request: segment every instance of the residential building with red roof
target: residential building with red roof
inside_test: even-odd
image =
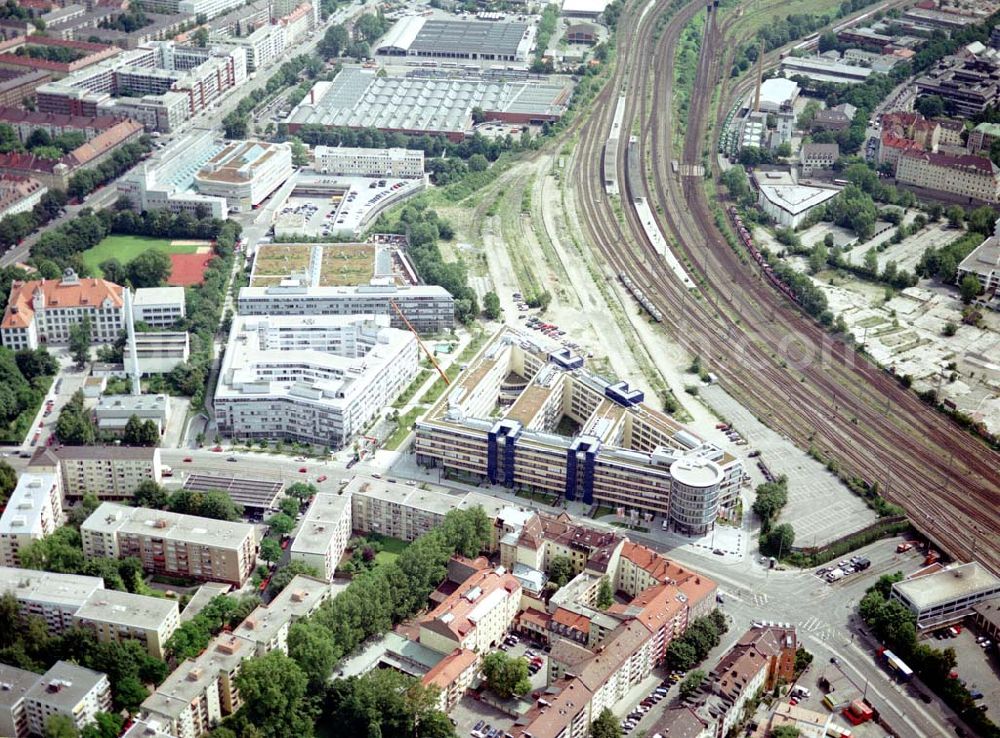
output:
[[[896,170],[896,182],[931,191],[959,197],[969,201],[977,201],[992,204],[1000,202],[1000,171],[990,159],[971,155],[958,155],[908,150],[900,156]]]
[[[0,337],[4,346],[13,350],[34,349],[43,344],[60,344],[68,342],[71,327],[86,317],[90,320],[93,340],[99,342],[114,342],[124,324],[124,303],[122,287],[102,279],[89,278],[81,279],[71,270],[67,270],[61,279],[13,282],[0,329]]]
[[[475,565],[475,570],[456,586],[448,587],[452,591],[420,622],[419,639],[421,644],[441,653],[450,654],[457,648],[483,653],[499,644],[510,627],[520,607],[520,583],[502,568],[493,569],[484,558],[466,563]]]
[[[453,708],[471,685],[479,667],[480,657],[476,652],[467,649],[457,648],[438,662],[421,680],[423,686],[428,687],[432,686],[438,688],[439,692],[438,709],[447,712]]]
[[[570,560],[574,575],[586,571],[599,575],[615,572],[625,539],[616,533],[578,524],[564,512],[557,515],[537,514],[532,516],[515,531],[504,536],[500,541],[501,565],[511,569],[517,562],[542,571],[547,570],[552,559],[562,555]]]
[[[0,175],[0,218],[13,214],[30,211],[40,201],[42,196],[48,191],[44,185],[35,179],[13,175]]]

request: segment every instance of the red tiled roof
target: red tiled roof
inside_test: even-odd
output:
[[[435,665],[422,679],[422,685],[427,686],[437,686],[444,691],[465,671],[476,664],[479,658],[476,652],[466,649],[457,648]]]
[[[942,153],[926,152],[921,150],[905,151],[901,156],[905,156],[909,158],[921,158],[934,165],[949,168],[974,169],[983,174],[995,175],[998,169],[991,160],[973,155],[955,155]]]
[[[678,583],[686,580],[695,574],[677,565],[657,552],[645,546],[627,540],[623,546],[621,556],[631,561],[637,566],[645,571],[660,582],[671,582]]]
[[[571,611],[561,607],[559,607],[552,616],[551,621],[565,627],[573,629],[583,633],[589,633],[590,620],[585,616]]]
[[[61,280],[41,280],[13,283],[2,323],[3,328],[25,328],[33,321],[34,313],[32,299],[36,290],[41,290],[45,297],[47,307],[63,307],[99,306],[108,298],[117,308],[123,305],[123,287],[102,279],[86,278],[74,283],[65,283]]]

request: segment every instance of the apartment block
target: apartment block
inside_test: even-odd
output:
[[[692,433],[666,415],[644,404],[644,395],[623,382],[611,383],[583,369],[583,358],[565,351],[549,352],[518,331],[504,327],[486,345],[416,427],[416,462],[464,480],[504,485],[509,488],[543,492],[572,501],[605,505],[650,519],[666,520],[674,531],[698,535],[712,528],[718,515],[735,507],[744,475],[742,461]],[[558,432],[567,426],[574,429],[568,434]]]
[[[117,503],[103,502],[81,526],[84,553],[89,556],[102,556],[116,558],[135,556],[141,560],[145,570],[154,573],[204,580],[227,582],[240,588],[253,571],[259,547],[254,528],[251,524],[214,520],[163,511],[126,507]]]
[[[41,200],[42,196],[49,191],[42,183],[29,177],[24,177],[13,175],[0,175],[0,219],[10,215],[31,211]]]
[[[501,641],[513,622],[520,606],[520,583],[502,568],[494,569],[485,558],[473,560],[456,557],[449,563],[448,578],[443,586],[450,593],[443,596],[437,605],[420,623],[419,641],[423,645],[444,654],[450,654],[457,648],[484,654]]]
[[[104,589],[103,579],[99,577],[53,573],[6,567],[0,567],[0,593],[11,593],[18,601],[22,614],[42,617],[52,635],[59,635],[73,625],[73,618],[82,605],[95,591]]]
[[[54,532],[63,522],[62,496],[58,473],[25,473],[21,474],[0,518],[0,567],[20,567],[19,550],[31,543]]]
[[[93,722],[97,712],[112,712],[112,706],[110,685],[107,675],[64,661],[57,661],[25,695],[25,704],[28,720],[29,732],[36,735],[44,735],[47,722],[50,717],[57,715],[69,718],[78,731]]]
[[[158,287],[154,288],[140,288],[136,290],[132,302],[132,308],[134,320],[143,322],[154,328],[171,328],[179,321],[184,319],[186,312],[185,292],[183,287]]]
[[[286,38],[284,26],[267,24],[253,30],[250,34],[241,37],[237,36],[226,38],[226,44],[241,46],[246,50],[248,71],[252,72],[266,68],[280,59],[286,48]]]
[[[151,656],[161,659],[165,658],[166,642],[180,624],[178,604],[175,600],[151,597],[100,588],[90,595],[73,617],[73,625],[91,630],[100,642],[135,640],[143,644]]]
[[[35,673],[4,664],[0,664],[0,735],[10,738],[27,738],[29,731],[27,711],[25,702],[27,694],[39,679],[39,675]]]
[[[346,494],[321,494],[315,495],[294,539],[289,547],[290,559],[315,567],[327,581],[331,581],[350,538],[352,529],[350,496]]]
[[[124,303],[121,286],[96,278],[80,278],[68,268],[61,279],[13,282],[0,329],[3,345],[13,350],[34,349],[43,344],[64,344],[68,342],[71,328],[86,317],[90,320],[92,340],[96,342],[114,342],[124,324]]]
[[[246,439],[278,439],[307,442],[339,449],[358,433],[405,389],[418,369],[418,347],[414,335],[406,331],[389,327],[387,316],[302,316],[283,315],[266,317],[238,316],[234,319],[213,402],[220,433],[228,437]]]
[[[396,307],[419,333],[432,333],[449,330],[454,326],[454,299],[444,288],[433,285],[399,286],[387,283],[362,285],[354,287],[315,287],[298,285],[240,288],[238,300],[238,310],[241,315],[274,316],[293,315],[306,316],[329,315],[388,315],[392,327],[406,329],[406,324],[396,311]]]
[[[233,634],[252,644],[254,655],[261,656],[273,650],[279,650],[287,654],[288,649],[287,638],[290,627],[294,622],[313,613],[332,596],[331,586],[327,582],[307,576],[298,575],[275,597],[266,605],[259,606],[233,630]]]
[[[313,151],[314,157],[314,169],[318,172],[326,174],[373,177],[420,178],[424,176],[424,152],[418,149],[414,150],[403,148],[376,149],[370,148],[316,146]]]
[[[435,687],[439,690],[438,709],[448,713],[458,703],[472,685],[477,674],[481,660],[480,655],[473,651],[465,649],[456,649],[443,658],[422,677],[421,684],[426,687]]]
[[[351,479],[344,489],[344,496],[350,495],[352,528],[360,533],[373,533],[411,541],[440,525],[449,511],[456,509],[482,508],[493,521],[509,504],[494,497],[473,492],[463,493],[442,487],[419,488],[399,482],[358,476]],[[495,527],[489,550],[496,551],[498,543]]]
[[[1000,170],[990,159],[971,155],[956,155],[910,150],[900,155],[896,170],[896,182],[929,190],[987,203],[1000,203]]]
[[[520,515],[511,516],[506,509],[499,521],[506,531],[500,540],[500,554],[501,564],[510,569],[519,563],[539,571],[547,571],[553,558],[564,557],[570,559],[574,574],[588,573],[596,577],[615,574],[626,539],[616,533],[581,525],[573,521],[566,512],[555,516],[543,513],[531,514],[526,518]]]
[[[141,482],[148,481],[160,483],[162,479],[162,468],[159,448],[111,446],[53,446],[37,450],[29,463],[29,469],[47,473],[58,473],[64,498],[71,502],[81,500],[85,494],[93,494],[101,500],[130,500]]]

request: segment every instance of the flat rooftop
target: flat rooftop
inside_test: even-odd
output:
[[[194,618],[215,597],[227,594],[232,588],[230,584],[215,582],[207,582],[198,587],[197,591],[189,600],[185,608],[180,614],[180,621],[185,622]]]
[[[226,494],[234,503],[257,510],[266,510],[276,506],[277,499],[284,491],[284,482],[265,479],[255,479],[218,474],[192,473],[186,479],[183,486],[185,490],[205,492],[210,491],[220,491]]]
[[[0,592],[14,594],[17,599],[36,602],[67,606],[76,608],[82,605],[93,592],[104,588],[103,578],[81,575],[61,574],[7,567],[0,567]]]
[[[189,659],[179,665],[166,679],[155,692],[142,702],[142,712],[174,718],[186,712],[193,701],[205,692],[209,685],[216,681],[222,672],[232,672],[246,659],[255,654],[251,643],[230,633],[223,633],[213,639],[206,650],[195,659]]]
[[[93,592],[76,614],[77,618],[101,622],[120,624],[151,630],[157,630],[167,620],[178,612],[177,601],[169,599],[147,596],[113,590],[104,589]]]
[[[962,260],[959,269],[971,272],[986,277],[992,273],[1000,272],[1000,237],[995,235],[986,239]]]
[[[793,215],[798,215],[831,199],[838,194],[840,190],[813,187],[801,185],[775,185],[762,183],[759,188],[763,196],[770,202]]]
[[[253,177],[257,168],[265,165],[268,160],[277,155],[278,150],[287,148],[287,145],[250,141],[237,141],[229,144],[211,158],[195,176],[195,180],[225,183],[238,183],[250,181]]]
[[[0,682],[3,686],[0,690],[0,708],[9,709],[18,703],[37,682],[41,678],[39,674],[0,663]]]
[[[481,506],[490,518],[495,518],[502,510],[511,508],[510,503],[494,497],[473,492],[458,492],[442,487],[432,487],[428,489],[412,486],[399,482],[393,482],[355,475],[349,482],[344,491],[345,495],[361,495],[386,502],[441,516],[454,509],[468,509]]]
[[[529,30],[529,24],[522,22],[499,22],[427,19],[422,17],[402,18],[387,35],[382,47],[391,44],[391,48],[417,55],[450,55],[515,56]],[[399,29],[398,35],[392,33]]]
[[[152,288],[140,288],[135,290],[132,302],[134,306],[139,306],[154,305],[158,306],[166,304],[172,305],[177,304],[184,305],[185,301],[185,293],[183,287],[154,287]]]
[[[349,494],[336,494],[318,493],[314,498],[290,547],[291,554],[325,554],[345,513],[349,516],[351,502]]]
[[[32,473],[24,472],[18,479],[17,485],[11,494],[0,520],[0,535],[9,536],[29,535],[39,537],[44,534],[42,515],[55,488],[58,484],[56,474],[52,473]],[[55,494],[61,497],[61,489]],[[55,521],[57,525],[62,521]]]
[[[259,643],[269,643],[285,624],[295,621],[312,613],[324,601],[329,598],[331,592],[329,583],[310,577],[298,575],[267,605],[258,607],[233,630],[234,635]]]
[[[1000,580],[975,561],[931,574],[893,584],[893,590],[903,596],[919,610],[927,609],[939,604],[992,590],[1000,594]]]
[[[239,548],[248,537],[254,536],[254,526],[246,523],[225,521],[144,508],[134,508],[110,502],[104,502],[83,523],[81,530],[102,533],[128,534],[142,536],[153,536],[207,546],[223,548]]]
[[[105,674],[65,661],[57,661],[27,692],[26,699],[36,701],[44,705],[50,705],[62,712],[74,712],[83,699],[102,679],[107,679]]]

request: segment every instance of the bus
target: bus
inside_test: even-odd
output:
[[[897,656],[887,649],[880,649],[881,659],[890,673],[895,677],[897,681],[904,682],[910,681],[914,675],[913,671]]]

